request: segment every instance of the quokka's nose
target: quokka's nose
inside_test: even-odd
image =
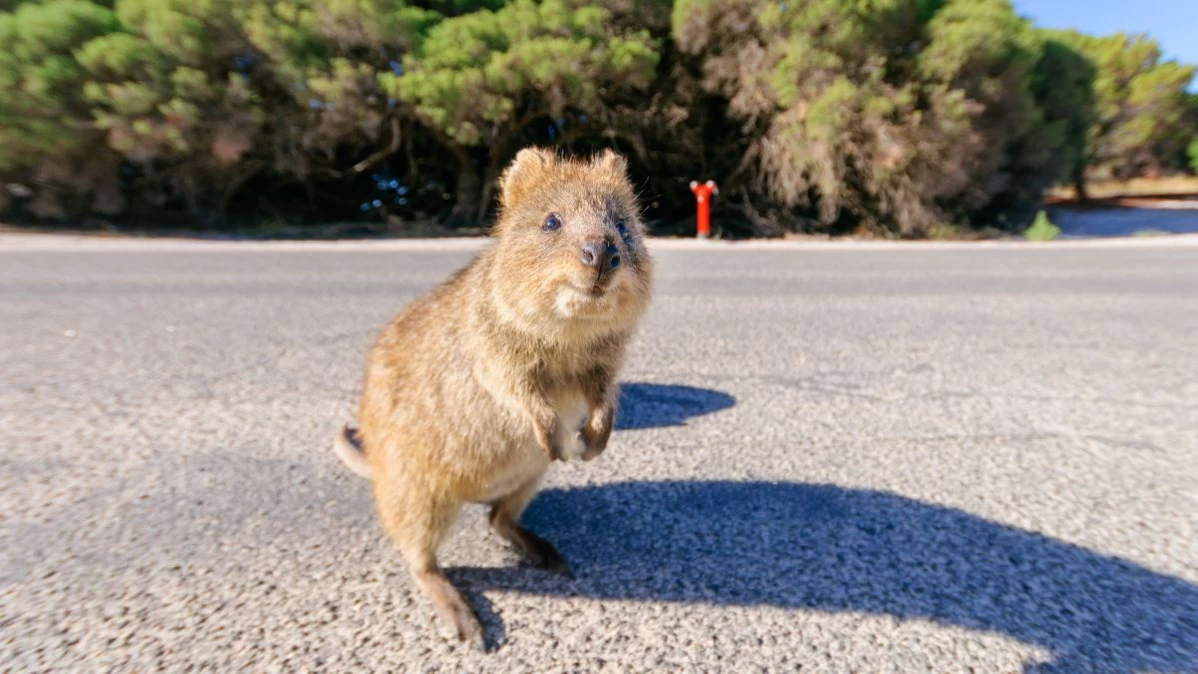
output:
[[[601,273],[618,267],[621,262],[617,247],[610,243],[599,241],[592,241],[584,244],[581,250],[580,259],[583,264]]]

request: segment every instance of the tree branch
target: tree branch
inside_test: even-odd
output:
[[[386,158],[397,151],[400,147],[401,137],[398,117],[392,116],[390,120],[391,134],[391,140],[387,147],[377,151],[353,166],[353,173],[362,173],[380,161]]]

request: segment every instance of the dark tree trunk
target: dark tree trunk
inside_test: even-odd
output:
[[[481,199],[482,185],[478,169],[473,163],[473,159],[469,152],[463,148],[458,148],[453,152],[458,162],[458,175],[455,190],[454,205],[451,213],[449,225],[454,227],[473,226],[477,221]]]
[[[219,196],[213,214],[217,222],[223,222],[226,217],[229,204],[232,199],[245,184],[265,167],[263,162],[251,160],[244,163],[241,167],[241,172],[234,175],[221,186]]]
[[[1089,197],[1086,185],[1085,172],[1085,167],[1083,166],[1074,170],[1073,183],[1075,190],[1076,199],[1079,201],[1088,201]]]
[[[477,220],[481,222],[485,219],[490,208],[494,196],[494,192],[501,168],[498,163],[501,158],[497,155],[493,155],[489,162],[485,182],[481,187],[481,196],[478,203],[478,209],[476,215]]]

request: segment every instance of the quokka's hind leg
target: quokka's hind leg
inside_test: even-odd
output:
[[[417,497],[403,485],[397,493],[380,485],[378,505],[381,520],[386,530],[396,543],[407,564],[414,580],[431,602],[445,624],[452,628],[458,639],[481,649],[485,648],[483,630],[474,609],[442,572],[436,561],[436,551],[456,518],[461,506],[460,502]]]
[[[454,630],[458,640],[468,643],[479,650],[485,650],[484,633],[474,609],[437,566],[434,558],[429,554],[425,560],[412,567],[412,574],[417,583],[433,603],[442,620]]]
[[[508,541],[536,566],[572,578],[572,573],[567,562],[550,542],[519,525],[519,518],[536,493],[540,480],[538,476],[513,492],[499,499],[493,506],[490,513],[490,522],[495,531]]]

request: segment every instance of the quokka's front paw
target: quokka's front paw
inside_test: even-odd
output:
[[[546,457],[550,462],[559,461],[564,461],[566,456],[558,433],[547,429],[538,429],[536,436],[537,443],[545,453]]]
[[[580,456],[583,461],[589,461],[600,455],[606,448],[610,435],[607,433],[592,433],[589,428],[584,427],[579,435],[579,439],[582,445],[582,451]]]
[[[572,441],[559,441],[551,442],[547,447],[543,447],[550,462],[559,461],[566,462],[572,458],[576,458],[578,454],[573,451],[576,443]]]

